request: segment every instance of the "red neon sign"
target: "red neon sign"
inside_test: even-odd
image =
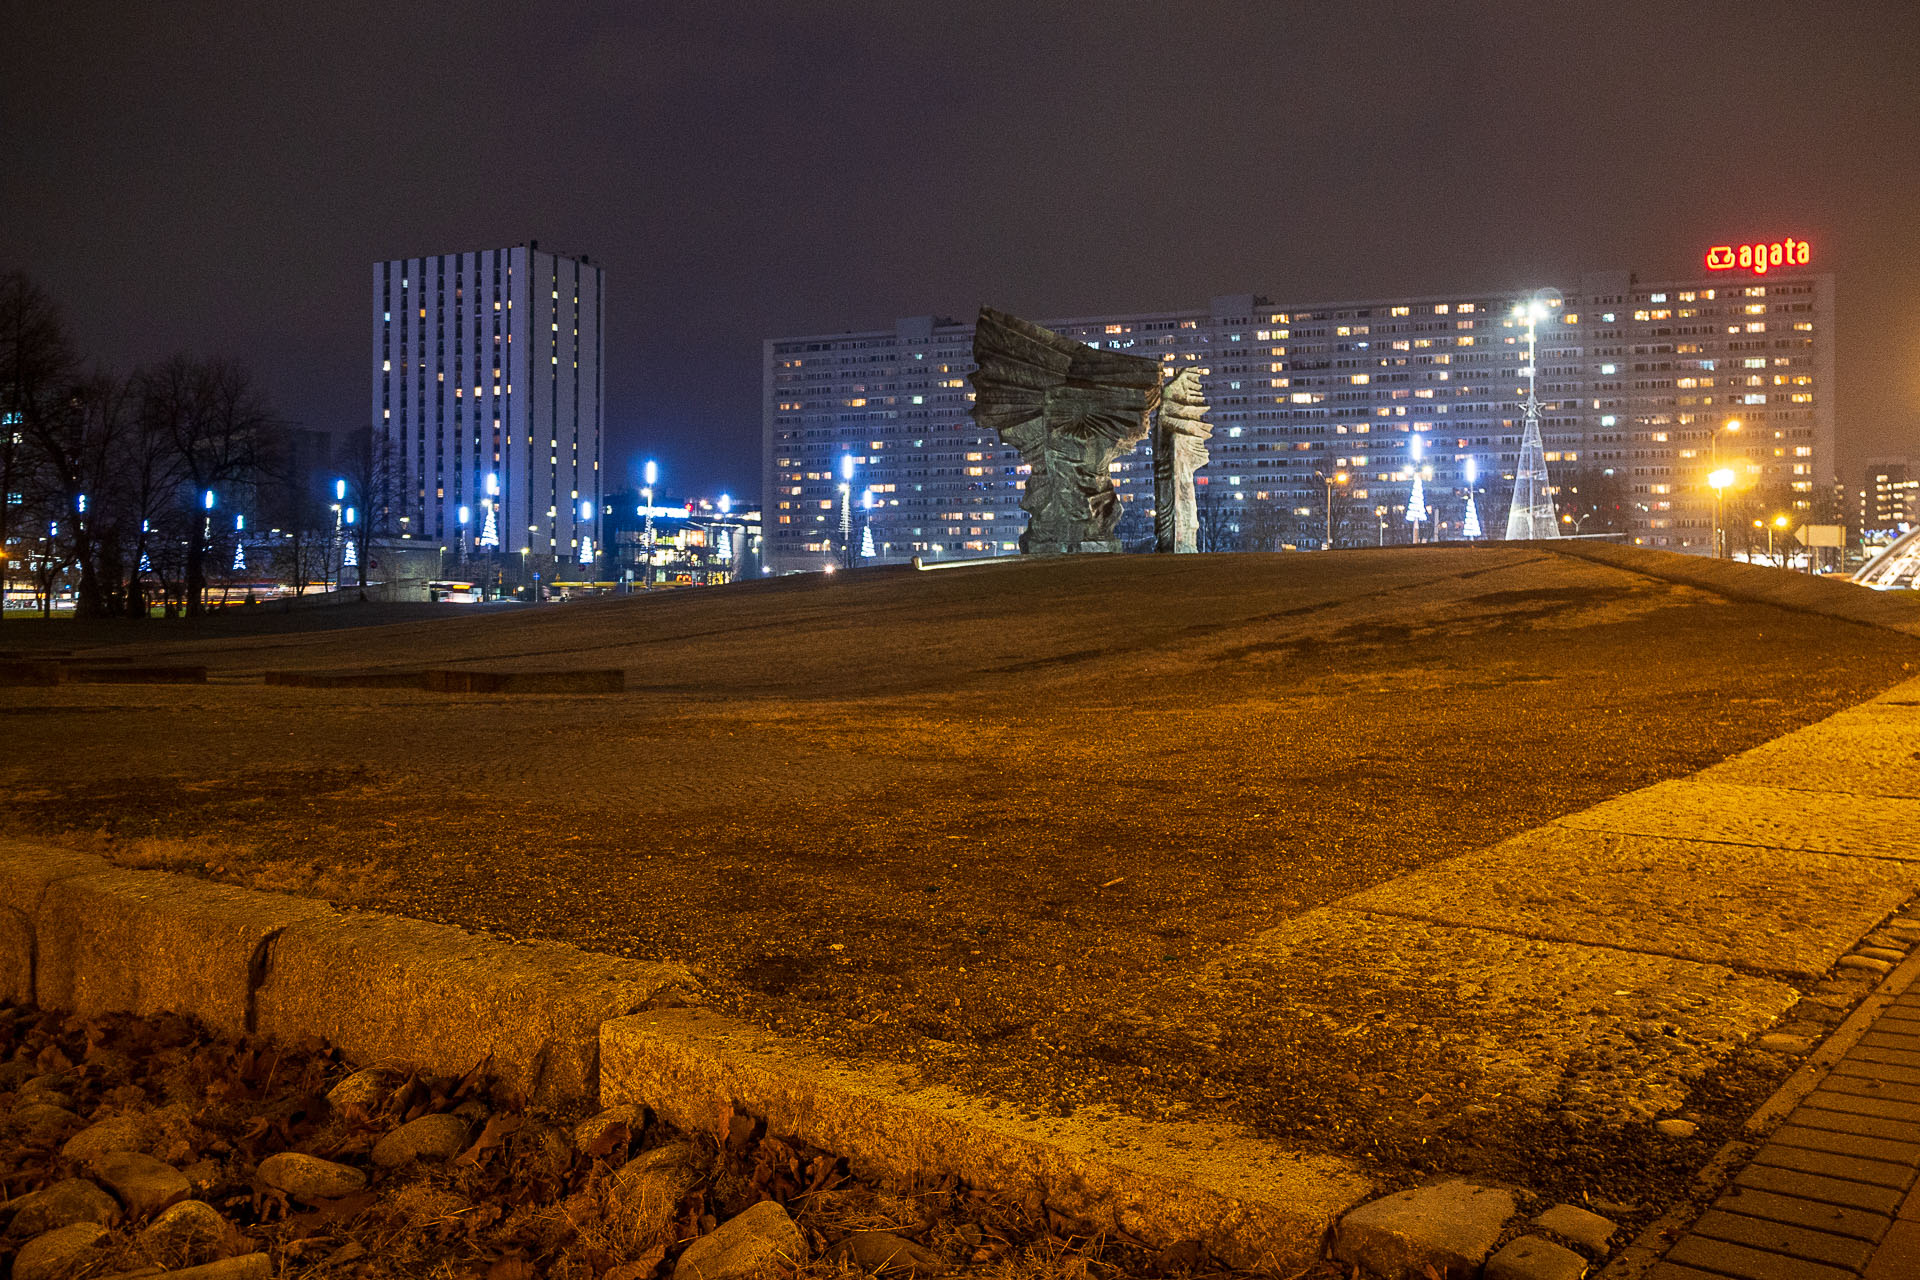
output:
[[[1810,246],[1807,241],[1789,237],[1781,241],[1768,243],[1758,242],[1735,246],[1721,245],[1709,248],[1705,256],[1706,269],[1717,271],[1737,269],[1746,270],[1762,275],[1776,267],[1805,265],[1809,262]]]

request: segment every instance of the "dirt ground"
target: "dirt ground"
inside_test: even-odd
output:
[[[139,660],[208,663],[215,684],[0,690],[0,811],[10,828],[82,842],[121,860],[701,968],[722,1008],[851,1054],[880,1054],[1028,1110],[1237,1120],[1292,1144],[1330,1147],[1396,1172],[1472,1167],[1625,1201],[1655,1166],[1679,1178],[1703,1153],[1617,1133],[1553,1139],[1556,1121],[1479,1098],[1472,1071],[1434,1050],[1405,994],[1331,988],[1307,974],[1261,990],[1206,981],[1209,965],[1251,936],[1316,906],[1652,782],[1682,776],[1873,695],[1920,665],[1920,639],[1707,593],[1526,547],[1023,563],[920,574],[890,570],[348,630],[186,640],[157,629]],[[409,669],[427,665],[509,670],[622,667],[629,692],[607,697],[446,696],[376,689],[298,690],[251,683],[263,670]],[[1700,1109],[1732,1115],[1766,1080],[1738,1064],[1701,1085]]]

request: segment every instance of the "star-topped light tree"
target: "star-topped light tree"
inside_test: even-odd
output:
[[[1527,360],[1521,371],[1527,379],[1523,434],[1505,537],[1509,540],[1548,539],[1559,537],[1558,521],[1550,489],[1540,425],[1537,386],[1536,336],[1538,324],[1547,317],[1560,295],[1549,290],[1539,292],[1514,308],[1513,315],[1526,325]]]
[[[1467,484],[1467,497],[1463,528],[1463,536],[1468,539],[1477,539],[1482,537],[1484,532],[1478,514],[1474,488],[1477,478],[1477,461],[1470,456],[1465,462],[1464,477]]]
[[[1411,459],[1410,466],[1412,485],[1406,509],[1405,518],[1412,527],[1413,541],[1416,545],[1420,542],[1420,525],[1427,517],[1427,506],[1424,491],[1422,471],[1422,446],[1418,436],[1413,436],[1409,446]]]

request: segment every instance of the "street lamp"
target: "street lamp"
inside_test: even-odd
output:
[[[1737,418],[1728,420],[1718,427],[1711,429],[1709,433],[1710,455],[1710,472],[1720,472],[1718,454],[1718,436],[1723,433],[1738,433],[1744,424]],[[1720,524],[1719,504],[1720,498],[1716,492],[1716,511],[1714,525],[1714,555],[1718,558],[1724,555],[1724,536]],[[1726,483],[1731,486],[1732,481]]]
[[[1716,558],[1724,558],[1724,542],[1721,525],[1722,509],[1724,490],[1735,482],[1737,476],[1733,470],[1726,468],[1720,468],[1711,472],[1708,477],[1708,483],[1714,490],[1715,498],[1713,531]]]
[[[1331,474],[1317,473],[1327,487],[1326,508],[1326,537],[1322,548],[1330,551],[1333,547],[1333,497],[1335,484],[1344,485],[1349,481],[1348,473],[1342,471]]]
[[[645,572],[642,589],[650,590],[653,584],[654,571],[655,535],[653,508],[653,496],[658,474],[656,463],[649,459],[644,466],[644,484],[643,489],[645,525],[644,536],[646,551]]]
[[[1789,517],[1782,514],[1775,517],[1768,526],[1768,552],[1770,560],[1774,558],[1774,547],[1775,529],[1784,533],[1789,524]],[[1781,567],[1785,567],[1784,562]]]

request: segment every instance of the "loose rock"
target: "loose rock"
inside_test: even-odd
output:
[[[87,1162],[97,1156],[116,1151],[141,1151],[146,1145],[145,1125],[137,1117],[123,1114],[99,1119],[67,1140],[60,1150],[63,1156],[77,1163]]]
[[[1862,970],[1883,974],[1889,972],[1893,966],[1889,961],[1856,954],[1850,954],[1840,958],[1837,964],[1837,968]]]
[[[645,1118],[645,1108],[637,1105],[624,1104],[611,1107],[581,1121],[573,1129],[573,1139],[575,1150],[585,1151],[609,1129],[616,1124],[626,1124],[629,1136],[638,1136],[644,1128]]]
[[[107,1152],[90,1162],[95,1175],[115,1193],[130,1216],[145,1217],[191,1195],[191,1187],[186,1178],[176,1170],[153,1157],[135,1152]]]
[[[83,1222],[111,1226],[120,1218],[119,1204],[112,1197],[91,1182],[72,1177],[23,1196],[12,1202],[14,1212],[7,1234],[16,1238],[36,1236],[70,1225]]]
[[[367,1176],[357,1168],[301,1153],[282,1152],[260,1161],[257,1171],[261,1181],[294,1199],[307,1203],[339,1198],[359,1192],[366,1186]]]
[[[393,1074],[384,1068],[370,1067],[355,1072],[338,1082],[326,1095],[330,1107],[336,1111],[356,1111],[369,1115],[378,1110],[391,1093]]]
[[[1697,1125],[1693,1122],[1676,1118],[1669,1118],[1656,1121],[1653,1126],[1655,1130],[1664,1136],[1675,1138],[1690,1138],[1697,1132]]]
[[[1523,1236],[1503,1247],[1488,1263],[1484,1272],[1485,1280],[1581,1280],[1587,1269],[1586,1260],[1579,1255],[1539,1236]]]
[[[1758,1038],[1757,1047],[1765,1051],[1787,1053],[1803,1053],[1812,1047],[1813,1041],[1803,1036],[1780,1033],[1769,1033]]]
[[[692,1143],[681,1141],[642,1152],[616,1171],[611,1181],[609,1195],[612,1205],[626,1218],[637,1238],[651,1239],[668,1230],[676,1220],[679,1202],[700,1178],[694,1163],[695,1153]]]
[[[17,1106],[12,1115],[13,1120],[22,1127],[37,1133],[56,1131],[79,1123],[80,1117],[64,1107],[50,1103],[35,1102]]]
[[[460,1117],[448,1114],[432,1114],[419,1117],[388,1134],[374,1146],[371,1155],[374,1162],[384,1168],[395,1168],[416,1160],[445,1160],[465,1150],[469,1135],[468,1123]]]
[[[683,1251],[674,1268],[672,1280],[748,1280],[781,1263],[789,1266],[806,1261],[808,1245],[784,1208],[772,1201],[762,1201],[726,1222],[710,1234],[696,1239]]]
[[[92,1222],[77,1222],[37,1236],[22,1247],[14,1259],[11,1274],[13,1280],[62,1280],[80,1264],[86,1254],[107,1240],[109,1233],[103,1226]]]
[[[1604,1254],[1617,1227],[1613,1221],[1575,1205],[1562,1203],[1534,1217],[1536,1225],[1573,1241],[1597,1255]]]
[[[883,1275],[913,1274],[920,1276],[940,1276],[949,1269],[937,1253],[901,1236],[884,1230],[855,1231],[828,1250],[828,1258],[850,1262],[868,1272]]]
[[[170,1270],[164,1273],[164,1280],[271,1280],[273,1272],[267,1253],[255,1253],[223,1259],[205,1264],[178,1270]]]
[[[1890,962],[1896,963],[1905,958],[1905,950],[1873,946],[1860,947],[1855,954]]]
[[[230,1228],[219,1212],[203,1201],[184,1200],[166,1209],[138,1234],[138,1243],[153,1258],[164,1263],[175,1265],[208,1261],[228,1236]]]
[[[1392,1278],[1417,1273],[1428,1263],[1443,1274],[1475,1274],[1516,1209],[1510,1192],[1462,1181],[1450,1181],[1398,1193],[1363,1205],[1344,1216],[1335,1228],[1334,1257]]]

